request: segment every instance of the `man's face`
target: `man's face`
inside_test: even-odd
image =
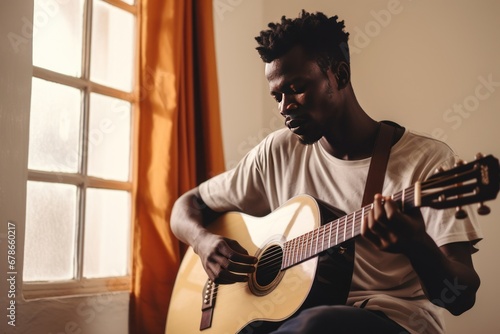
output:
[[[308,57],[301,47],[295,47],[280,58],[266,64],[265,69],[265,74],[268,81],[271,94],[279,104],[280,113],[285,117],[285,123],[293,133],[299,137],[301,142],[305,144],[311,144],[315,142],[332,129],[338,110],[339,97],[336,80],[330,69],[326,74],[322,72],[316,61]]]

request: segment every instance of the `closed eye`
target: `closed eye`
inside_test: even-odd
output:
[[[290,91],[294,93],[295,94],[300,94],[304,92],[304,88],[300,86],[292,85],[290,87]]]
[[[275,101],[279,102],[277,103],[281,102],[282,96],[281,94],[275,93],[271,93],[271,95]]]

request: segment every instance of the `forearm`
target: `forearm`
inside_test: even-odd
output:
[[[196,241],[199,237],[207,232],[205,226],[212,220],[216,218],[218,214],[206,206],[206,205],[201,199],[198,188],[194,188],[181,196],[175,203],[172,210],[171,219],[171,228],[175,236],[181,241],[195,248]]]
[[[236,241],[210,232],[204,227],[223,213],[218,213],[209,208],[202,200],[197,187],[181,196],[174,205],[171,217],[171,227],[173,232],[179,240],[191,246],[196,254],[198,254],[204,268],[210,279],[217,283],[224,284],[228,284],[236,282],[244,282],[248,280],[248,274],[254,272],[255,268],[256,258],[247,254],[249,253]]]
[[[429,300],[435,304],[445,308],[454,315],[458,315],[468,310],[474,305],[476,292],[480,283],[479,277],[475,271],[470,260],[470,251],[468,243],[459,243],[447,245],[440,248],[435,243],[430,236],[426,234],[419,242],[408,249],[406,253],[414,269],[420,278],[422,286]]]

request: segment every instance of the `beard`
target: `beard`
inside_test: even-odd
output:
[[[306,134],[300,135],[296,134],[296,135],[298,138],[300,143],[304,145],[311,145],[319,141],[322,137],[322,135],[318,134],[310,135]]]
[[[291,120],[288,116],[285,124],[294,135],[298,137],[300,143],[306,145],[311,145],[315,143],[323,137],[323,130],[322,126],[306,115],[303,115],[299,117]]]

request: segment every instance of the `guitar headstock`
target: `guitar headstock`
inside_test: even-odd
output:
[[[499,191],[500,181],[500,171],[498,159],[490,155],[484,156],[478,154],[475,161],[465,164],[458,161],[457,166],[447,171],[441,170],[427,180],[421,183],[421,206],[426,206],[439,209],[457,207],[456,218],[465,218],[466,214],[462,206],[474,203],[478,203],[478,213],[481,215],[489,214],[490,210],[483,202],[495,199]]]

